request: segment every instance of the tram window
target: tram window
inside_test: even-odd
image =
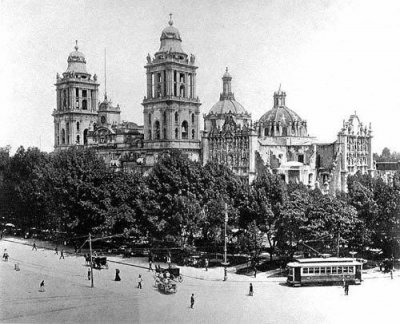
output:
[[[327,267],[326,271],[327,269],[327,274],[330,274],[331,272],[331,267]]]
[[[353,273],[354,271],[354,267],[350,266],[352,267],[349,267],[349,273]]]
[[[320,270],[319,268],[314,268],[314,270],[315,274],[319,274]]]
[[[303,274],[308,274],[308,268],[303,268]]]
[[[342,272],[342,267],[339,266],[338,269],[338,274],[341,274]]]
[[[337,272],[337,267],[332,267],[332,274],[336,274]]]
[[[309,273],[312,274],[314,273],[314,268],[309,268]]]
[[[321,274],[325,274],[326,272],[326,267],[321,267]]]
[[[348,273],[348,268],[349,267],[345,266],[343,268],[343,273]]]

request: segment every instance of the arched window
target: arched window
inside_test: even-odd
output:
[[[195,139],[195,131],[196,130],[192,129],[192,139]]]
[[[181,127],[182,134],[181,138],[183,139],[187,139],[188,137],[188,125],[187,121],[183,121]]]
[[[88,143],[88,137],[87,139],[88,135],[88,129],[85,129],[83,133],[84,141],[83,139],[84,143],[82,144],[87,145]]]
[[[195,116],[193,113],[191,117],[192,120],[192,124],[194,124],[195,120]]]
[[[76,140],[76,144],[80,144],[80,137],[81,136],[77,135]]]
[[[179,132],[177,127],[175,130],[175,139],[178,139],[178,136]]]
[[[82,108],[83,110],[87,110],[87,100],[85,99],[83,100],[82,101]]]
[[[79,132],[80,128],[80,124],[78,121],[76,124],[77,131]]]
[[[62,129],[62,144],[65,144],[66,142],[66,136],[65,129]]]
[[[178,123],[179,119],[179,116],[178,112],[175,112],[175,123]]]
[[[160,124],[158,120],[155,123],[155,139],[160,139]]]
[[[66,144],[70,144],[69,136],[70,137],[69,123],[67,123],[66,126]]]

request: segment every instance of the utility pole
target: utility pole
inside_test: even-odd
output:
[[[93,279],[93,269],[92,250],[92,246],[91,235],[89,232],[89,243],[90,259],[90,263],[91,279],[91,288],[95,287],[94,286]]]
[[[224,281],[227,281],[227,228],[228,216],[227,207],[227,203],[225,203],[225,210],[224,229]]]
[[[340,247],[340,224],[338,228],[337,244],[337,257],[341,256],[339,255]]]

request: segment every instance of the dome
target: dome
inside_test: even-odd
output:
[[[222,78],[223,82],[223,91],[220,96],[220,100],[213,106],[209,112],[209,114],[215,114],[215,115],[231,113],[237,115],[243,114],[248,115],[248,113],[240,103],[235,100],[234,94],[231,90],[231,80],[232,78],[228,71],[227,67],[225,73]]]
[[[275,107],[265,113],[259,120],[260,123],[271,122],[281,122],[282,125],[286,125],[290,122],[298,121],[302,121],[302,120],[299,115],[292,110],[284,106],[280,106],[282,107]]]
[[[236,114],[247,114],[246,110],[244,108],[241,104],[236,101],[232,99],[226,99],[218,102],[212,107],[209,113],[210,114],[217,114],[215,115],[221,114],[225,114],[229,113]]]
[[[85,57],[83,53],[78,51],[79,47],[78,49],[77,40],[76,42],[75,51],[71,52],[68,57],[68,67],[66,72],[70,72],[88,74],[86,68],[86,61]]]
[[[160,48],[158,52],[167,52],[180,53],[184,53],[181,47],[181,43],[182,41],[178,29],[173,26],[173,25],[172,17],[169,22],[169,26],[163,29],[160,39],[161,43]]]

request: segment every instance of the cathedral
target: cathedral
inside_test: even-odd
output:
[[[162,30],[159,50],[153,55],[148,54],[146,63],[147,91],[142,103],[144,121],[142,125],[120,119],[121,108],[109,101],[105,92],[103,101],[99,102],[97,75],[86,72],[86,59],[76,43],[75,50],[69,54],[67,71],[56,77],[56,108],[53,112],[55,150],[61,150],[72,146],[93,147],[110,167],[128,172],[134,170],[145,172],[152,167],[162,153],[175,148],[191,159],[205,164],[210,161],[226,164],[236,174],[250,182],[254,180],[262,168],[280,176],[284,182],[302,183],[311,188],[320,188],[323,192],[333,194],[337,191],[347,191],[346,176],[357,172],[374,173],[372,150],[372,129],[361,123],[356,113],[352,114],[339,130],[336,141],[332,143],[322,143],[308,134],[307,122],[286,105],[286,93],[280,89],[273,94],[272,107],[258,121],[253,121],[251,115],[235,98],[231,85],[232,77],[227,67],[222,77],[222,91],[217,102],[203,115],[204,129],[200,130],[200,102],[196,87],[196,57],[183,52],[181,34],[170,19],[167,27]]]

